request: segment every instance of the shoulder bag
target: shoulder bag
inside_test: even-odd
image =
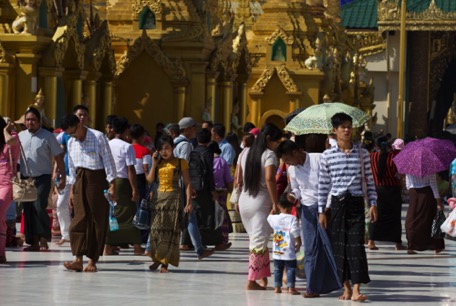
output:
[[[26,168],[28,179],[21,179],[19,171],[15,176],[13,176],[11,180],[13,189],[13,200],[17,202],[32,202],[36,201],[38,197],[37,190],[36,186],[35,186],[33,178],[30,177],[31,175],[30,169],[22,146],[20,142],[19,143],[21,152]],[[11,150],[9,147],[9,153],[11,169],[12,173],[14,168]]]

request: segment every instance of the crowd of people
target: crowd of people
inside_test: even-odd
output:
[[[22,202],[23,236],[27,245],[23,250],[29,252],[47,251],[52,237],[52,227],[47,209],[50,197],[54,196],[61,238],[56,245],[70,244],[74,260],[63,263],[65,268],[72,271],[97,272],[98,257],[116,255],[124,248],[133,247],[133,255],[146,255],[152,258],[151,271],[168,272],[169,264],[178,268],[182,251],[194,251],[199,260],[230,248],[229,234],[233,229],[228,210],[230,202],[240,216],[249,238],[249,260],[246,290],[265,290],[271,275],[270,251],[273,255],[275,292],[280,294],[284,279],[289,294],[299,294],[295,287],[298,251],[303,248],[306,285],[305,298],[313,298],[343,288],[342,300],[364,301],[368,298],[361,293],[360,285],[370,282],[365,248],[377,250],[376,241],[393,242],[397,250],[406,250],[409,254],[432,249],[438,255],[444,248],[443,239],[431,237],[430,232],[435,212],[443,208],[436,175],[421,177],[399,174],[392,160],[404,146],[404,141],[381,136],[374,139],[365,138],[364,144],[353,143],[352,117],[343,113],[332,116],[333,135],[307,135],[304,141],[293,140],[274,124],[268,122],[260,129],[246,122],[241,139],[236,133],[227,133],[224,125],[207,121],[200,124],[190,117],[181,118],[177,124],[156,124],[156,134],[153,138],[140,123],[131,124],[122,116],[111,115],[107,117],[105,134],[89,127],[89,110],[81,104],[62,118],[60,128],[52,132],[43,127],[41,113],[31,106],[24,114],[23,130],[18,133],[13,123],[0,117],[0,204],[0,263],[7,262],[5,247],[21,240],[21,236],[15,238],[7,224],[7,210],[17,210],[13,200],[11,179],[19,170],[21,178],[33,178],[39,196],[32,202]],[[150,230],[136,228],[133,220],[144,200],[151,203]],[[407,245],[403,245],[401,217],[404,189],[408,189],[410,200],[405,224]],[[110,231],[110,221],[114,216],[119,226]],[[216,222],[221,208],[223,219]],[[272,233],[273,249],[268,248]],[[84,256],[89,259],[84,267]],[[439,187],[444,185],[440,176]]]

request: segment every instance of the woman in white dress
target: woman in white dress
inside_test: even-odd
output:
[[[249,236],[250,243],[249,248],[250,252],[249,257],[249,269],[248,280],[246,290],[262,290],[266,289],[267,283],[267,277],[271,275],[269,253],[267,246],[272,231],[267,221],[267,218],[271,211],[276,212],[278,202],[275,175],[277,170],[278,162],[274,152],[277,147],[282,136],[282,132],[278,127],[273,124],[266,124],[256,138],[251,148],[243,154],[241,160],[237,162],[240,167],[240,172],[238,184],[243,186],[239,201],[239,209],[244,226]],[[256,282],[258,279],[260,283]]]

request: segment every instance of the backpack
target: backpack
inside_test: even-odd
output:
[[[202,154],[199,151],[193,150],[190,154],[188,165],[191,184],[194,189],[198,192],[204,190],[204,183],[206,172],[206,164]]]

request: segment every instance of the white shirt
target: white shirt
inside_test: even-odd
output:
[[[432,190],[434,195],[435,199],[439,199],[440,195],[438,191],[437,183],[435,174],[423,177],[423,178],[407,174],[406,175],[406,185],[407,189],[412,189],[410,188],[417,189],[427,187],[431,187]]]
[[[118,138],[115,138],[109,141],[109,145],[116,165],[117,174],[117,178],[128,178],[128,166],[134,166],[136,163],[136,158],[134,150],[132,145]]]
[[[295,243],[295,238],[300,237],[300,230],[298,224],[297,218],[293,215],[280,213],[279,215],[269,215],[267,219],[268,222],[273,229],[273,259],[280,260],[296,260]]]
[[[307,206],[312,206],[318,203],[318,177],[321,153],[306,153],[306,158],[304,164],[301,165],[291,166],[288,167],[288,174],[290,179],[290,183],[292,191],[296,199],[300,200],[300,204]]]

